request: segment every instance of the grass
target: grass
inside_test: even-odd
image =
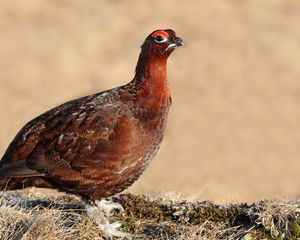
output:
[[[249,205],[245,204],[219,205],[212,202],[190,202],[175,195],[165,194],[142,196],[138,196],[130,194],[122,194],[112,198],[124,207],[124,212],[115,212],[110,218],[111,222],[117,221],[122,223],[121,230],[130,233],[133,239],[236,239],[247,240],[262,239],[283,239],[300,240],[300,200],[290,201],[279,200],[263,201]],[[74,239],[78,240],[105,239],[94,223],[86,214],[85,209],[75,196],[38,189],[30,189],[21,191],[3,192],[0,197],[0,240],[22,239],[26,240],[33,239]]]

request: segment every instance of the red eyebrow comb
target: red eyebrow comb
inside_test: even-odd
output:
[[[169,35],[166,31],[160,30],[154,32],[150,35],[153,37],[155,37],[159,35],[164,37],[167,38],[169,37]]]

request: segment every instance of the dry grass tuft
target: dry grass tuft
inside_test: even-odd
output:
[[[122,224],[122,231],[130,233],[133,239],[239,239],[243,240],[266,239],[300,239],[300,201],[286,201],[282,200],[264,201],[250,205],[245,204],[219,205],[209,202],[193,202],[185,200],[178,195],[166,194],[142,196],[137,196],[129,194],[123,194],[112,198],[123,206],[125,211],[121,213],[116,212],[110,219],[111,222],[118,221]],[[76,197],[70,195],[53,193],[43,190],[36,189],[3,193],[0,197],[0,240],[22,239],[26,240],[33,239],[73,239],[80,240],[103,239],[103,235],[97,228],[91,219],[86,215],[85,210]]]
[[[0,219],[1,217],[0,227],[1,239],[43,239],[71,239],[71,236],[77,233],[78,231],[75,226],[75,223],[79,218],[81,216],[76,213],[67,213],[62,211],[58,209],[48,209],[36,207],[32,209],[27,209],[17,205],[13,206],[2,204],[0,208]]]
[[[19,239],[26,240],[36,239],[43,240],[52,240],[61,239],[65,240],[70,239],[102,239],[101,234],[91,220],[87,216],[83,214],[84,210],[82,206],[78,205],[77,199],[68,195],[60,196],[50,195],[46,197],[37,190],[36,193],[41,198],[32,198],[34,194],[30,191],[19,191],[3,193],[0,203],[0,239],[3,240]]]

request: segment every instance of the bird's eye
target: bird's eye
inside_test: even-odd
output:
[[[162,43],[168,40],[167,39],[167,38],[164,37],[160,35],[156,35],[158,36],[155,36],[154,40],[156,40],[154,41],[158,43]]]

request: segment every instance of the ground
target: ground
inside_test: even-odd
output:
[[[112,198],[114,202],[120,203],[124,207],[124,212],[116,211],[109,219],[110,223],[117,221],[122,224],[120,230],[130,234],[129,239],[238,239],[244,240],[265,239],[300,239],[300,200],[290,201],[278,200],[257,202],[250,205],[246,204],[239,204],[219,205],[209,201],[189,201],[174,193],[162,193],[155,195],[143,195],[121,194]],[[35,239],[45,240],[54,239],[86,240],[99,239],[106,239],[87,215],[84,207],[75,196],[59,193],[52,191],[32,188],[20,191],[2,193],[0,200],[0,240],[20,239],[24,240]]]

